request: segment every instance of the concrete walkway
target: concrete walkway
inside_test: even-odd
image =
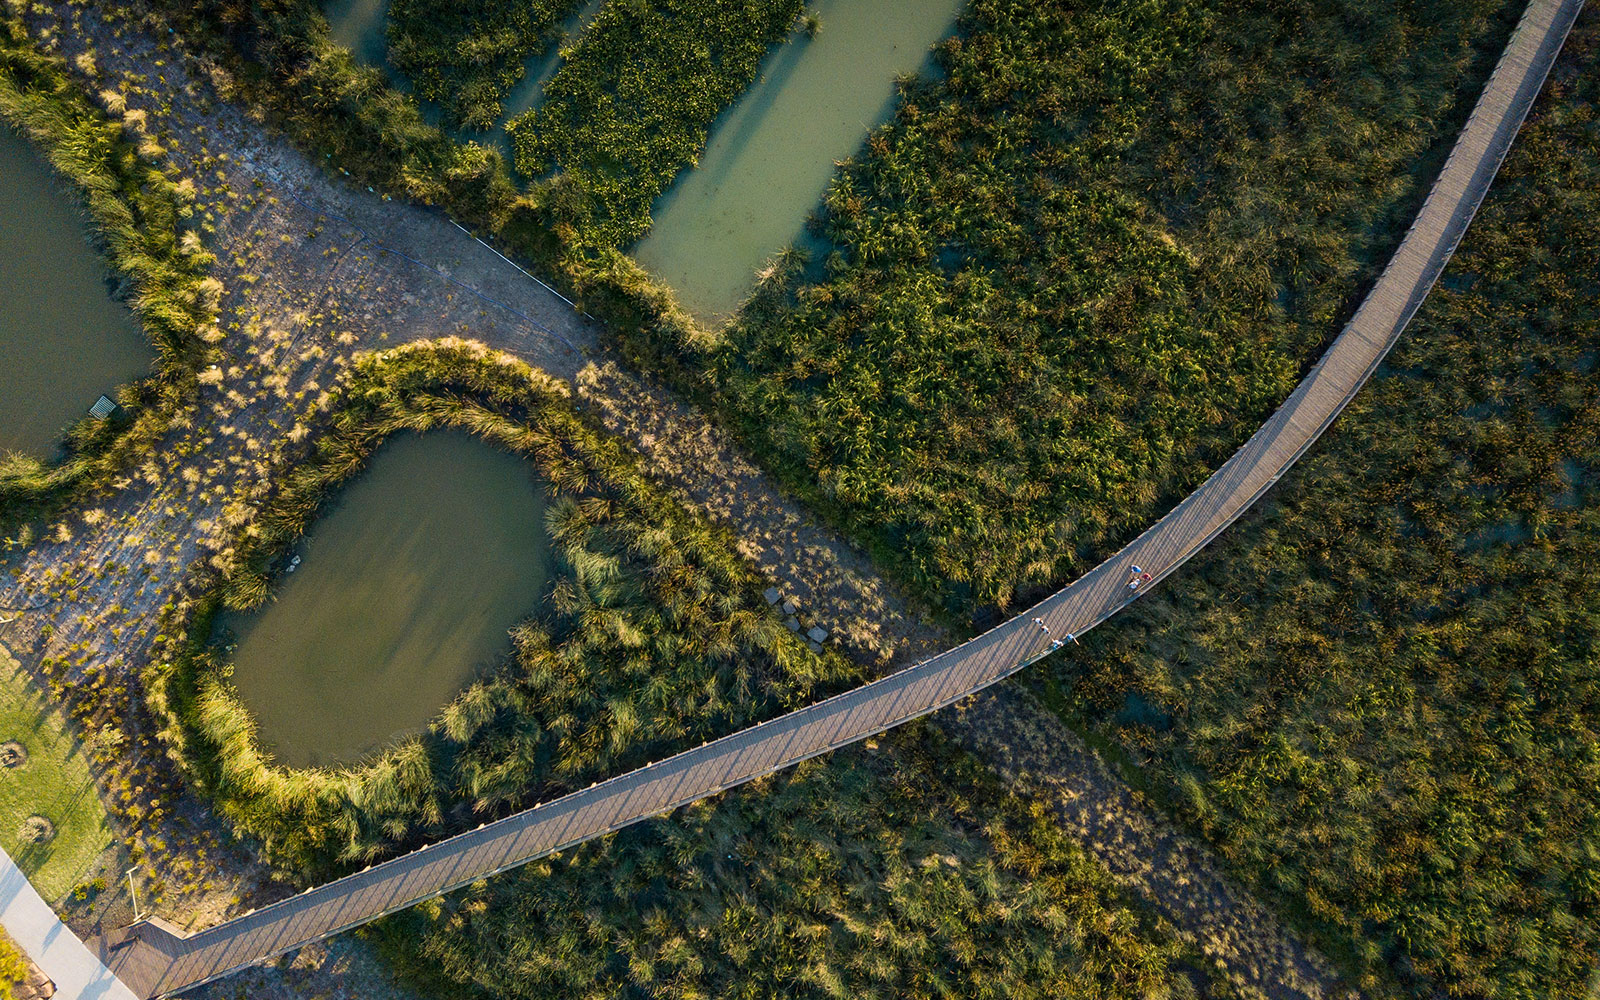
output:
[[[135,994],[112,974],[78,937],[58,919],[51,907],[39,896],[23,873],[4,851],[0,849],[0,924],[26,954],[55,983],[55,1000],[138,1000]]]

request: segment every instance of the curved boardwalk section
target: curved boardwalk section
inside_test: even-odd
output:
[[[1441,273],[1486,192],[1582,6],[1582,0],[1532,0],[1410,231],[1355,316],[1284,404],[1229,461],[1164,518],[1102,565],[1020,616],[930,660],[787,715],[424,848],[184,938],[155,922],[142,923],[94,942],[106,964],[143,997],[175,992],[371,920],[438,894],[746,782],[942,708],[1013,673],[1049,651],[1051,641],[1095,627],[1199,551],[1266,491],[1328,426],[1379,364]],[[1127,588],[1135,564],[1151,576],[1137,591]]]

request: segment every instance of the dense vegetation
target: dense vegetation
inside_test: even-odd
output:
[[[139,136],[108,120],[72,81],[61,59],[39,53],[8,9],[0,18],[0,127],[15,128],[34,142],[51,166],[81,191],[110,265],[130,290],[128,300],[157,349],[156,375],[117,394],[128,419],[110,422],[83,420],[68,433],[65,457],[53,463],[18,454],[0,455],[0,538],[60,503],[65,496],[105,482],[166,430],[163,413],[192,394],[192,375],[206,347],[201,333],[212,321],[220,290],[204,279],[210,257],[195,239],[184,239],[187,198],[158,170],[138,154]]]
[[[414,107],[330,44],[307,0],[194,5],[172,0],[185,27],[240,53],[245,94],[273,108],[288,131],[366,182],[447,207],[544,270],[606,324],[628,356],[669,376],[741,430],[754,453],[815,508],[872,547],[881,564],[936,606],[971,613],[1070,576],[1204,476],[1279,401],[1393,243],[1509,29],[1517,5],[1485,0],[1407,7],[1370,2],[1202,5],[1171,0],[1125,0],[1084,8],[978,0],[940,54],[943,78],[910,85],[896,118],[838,178],[826,203],[824,272],[802,272],[792,255],[725,336],[700,331],[626,256],[611,248],[594,199],[561,173],[518,194],[492,152],[456,144],[423,124]]]
[[[1453,264],[1387,365],[1317,448],[1277,487],[1260,514],[1235,529],[1177,579],[1053,668],[1065,704],[1081,719],[1118,719],[1107,731],[1149,762],[1150,780],[1172,787],[1175,806],[1330,950],[1373,978],[1394,969],[1426,995],[1529,997],[1588,997],[1600,948],[1600,469],[1600,69],[1600,19],[1587,14]]]
[[[663,497],[619,445],[591,431],[572,411],[568,393],[558,383],[475,348],[403,348],[358,364],[332,431],[319,441],[313,458],[287,475],[269,508],[241,533],[237,563],[171,626],[173,652],[151,671],[147,688],[168,740],[236,828],[262,840],[270,856],[299,870],[362,858],[481,815],[509,811],[752,723],[852,675],[838,654],[812,655],[761,597],[762,585],[722,536]],[[291,770],[275,766],[255,742],[253,721],[228,682],[225,643],[212,641],[212,618],[221,607],[250,608],[266,599],[277,558],[389,434],[459,427],[530,458],[556,494],[548,519],[564,571],[550,599],[551,611],[516,628],[512,661],[450,704],[427,735],[401,743],[368,764],[339,770]]]
[[[1117,906],[1104,874],[1043,812],[1006,795],[993,775],[919,726],[875,747],[853,748],[541,862],[391,922],[384,939],[429,996],[636,998],[845,997],[873,1000],[1163,997],[1188,995],[1190,983],[1169,966],[1179,954],[1166,927],[1139,921]]]
[[[651,204],[681,170],[695,162],[716,116],[752,82],[765,52],[791,30],[802,9],[802,0],[627,0],[604,5],[545,88],[543,103],[509,123],[518,171],[533,178],[557,168],[567,242],[609,248],[629,243],[648,229]]]
[[[450,124],[481,130],[491,128],[501,116],[501,101],[523,76],[525,60],[553,39],[555,28],[581,5],[577,0],[393,0],[387,14],[388,60],[407,75],[421,96],[444,106]]]
[[[767,462],[920,592],[955,610],[1010,603],[1017,589],[1068,579],[1203,478],[1282,399],[1400,230],[1427,176],[1422,159],[1470,104],[1504,38],[1497,0],[1414,6],[1367,2],[1201,4],[1159,0],[1081,6],[978,0],[938,55],[945,77],[909,89],[895,118],[834,181],[825,201],[825,275],[811,284],[791,265],[788,283],[767,288],[727,333],[726,346],[707,360],[713,392]]]
[[[1385,253],[1454,129],[1517,5],[1223,4],[1210,11],[1146,0],[1070,11],[979,0],[942,56],[947,78],[910,87],[903,108],[829,194],[824,271],[769,284],[720,350],[696,333],[615,254],[575,263],[554,185],[518,195],[490,155],[451,145],[370,74],[327,51],[299,0],[174,5],[246,55],[241,80],[298,138],[368,182],[442,204],[558,273],[635,353],[716,394],[785,477],[924,592],[963,609],[1069,573],[1199,478],[1278,400]],[[1387,372],[1279,492],[1275,504],[1118,629],[1101,632],[1057,672],[1065,704],[1081,719],[1119,718],[1112,734],[1150,762],[1148,784],[1176,789],[1174,804],[1326,948],[1375,980],[1392,973],[1463,996],[1579,996],[1595,959],[1595,647],[1595,316],[1593,27],[1580,40],[1588,84],[1566,64],[1568,107],[1530,126],[1457,265]],[[472,913],[455,920],[479,950],[436,936],[437,955],[570,960],[589,938],[546,952]],[[613,899],[582,915],[622,964],[634,939]],[[696,938],[666,935],[663,947],[690,948]]]

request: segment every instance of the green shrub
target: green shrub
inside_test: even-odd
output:
[[[740,427],[753,453],[931,603],[961,615],[1030,597],[1081,572],[1200,482],[1283,399],[1397,238],[1429,175],[1424,156],[1450,140],[1505,33],[1494,0],[1408,6],[1369,2],[1200,4],[1165,0],[1079,5],[977,0],[939,54],[943,77],[910,86],[895,117],[835,179],[825,199],[820,266],[754,298],[709,361],[707,396]]]

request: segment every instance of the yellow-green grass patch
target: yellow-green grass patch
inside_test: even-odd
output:
[[[65,718],[51,710],[30,678],[4,646],[0,644],[0,845],[26,874],[38,892],[47,900],[59,900],[90,870],[96,858],[110,845],[112,837],[105,810],[90,775],[87,752]],[[26,831],[32,816],[46,819],[54,831],[41,841],[31,839]],[[19,744],[26,759],[16,763],[16,754],[6,751],[12,742]]]

